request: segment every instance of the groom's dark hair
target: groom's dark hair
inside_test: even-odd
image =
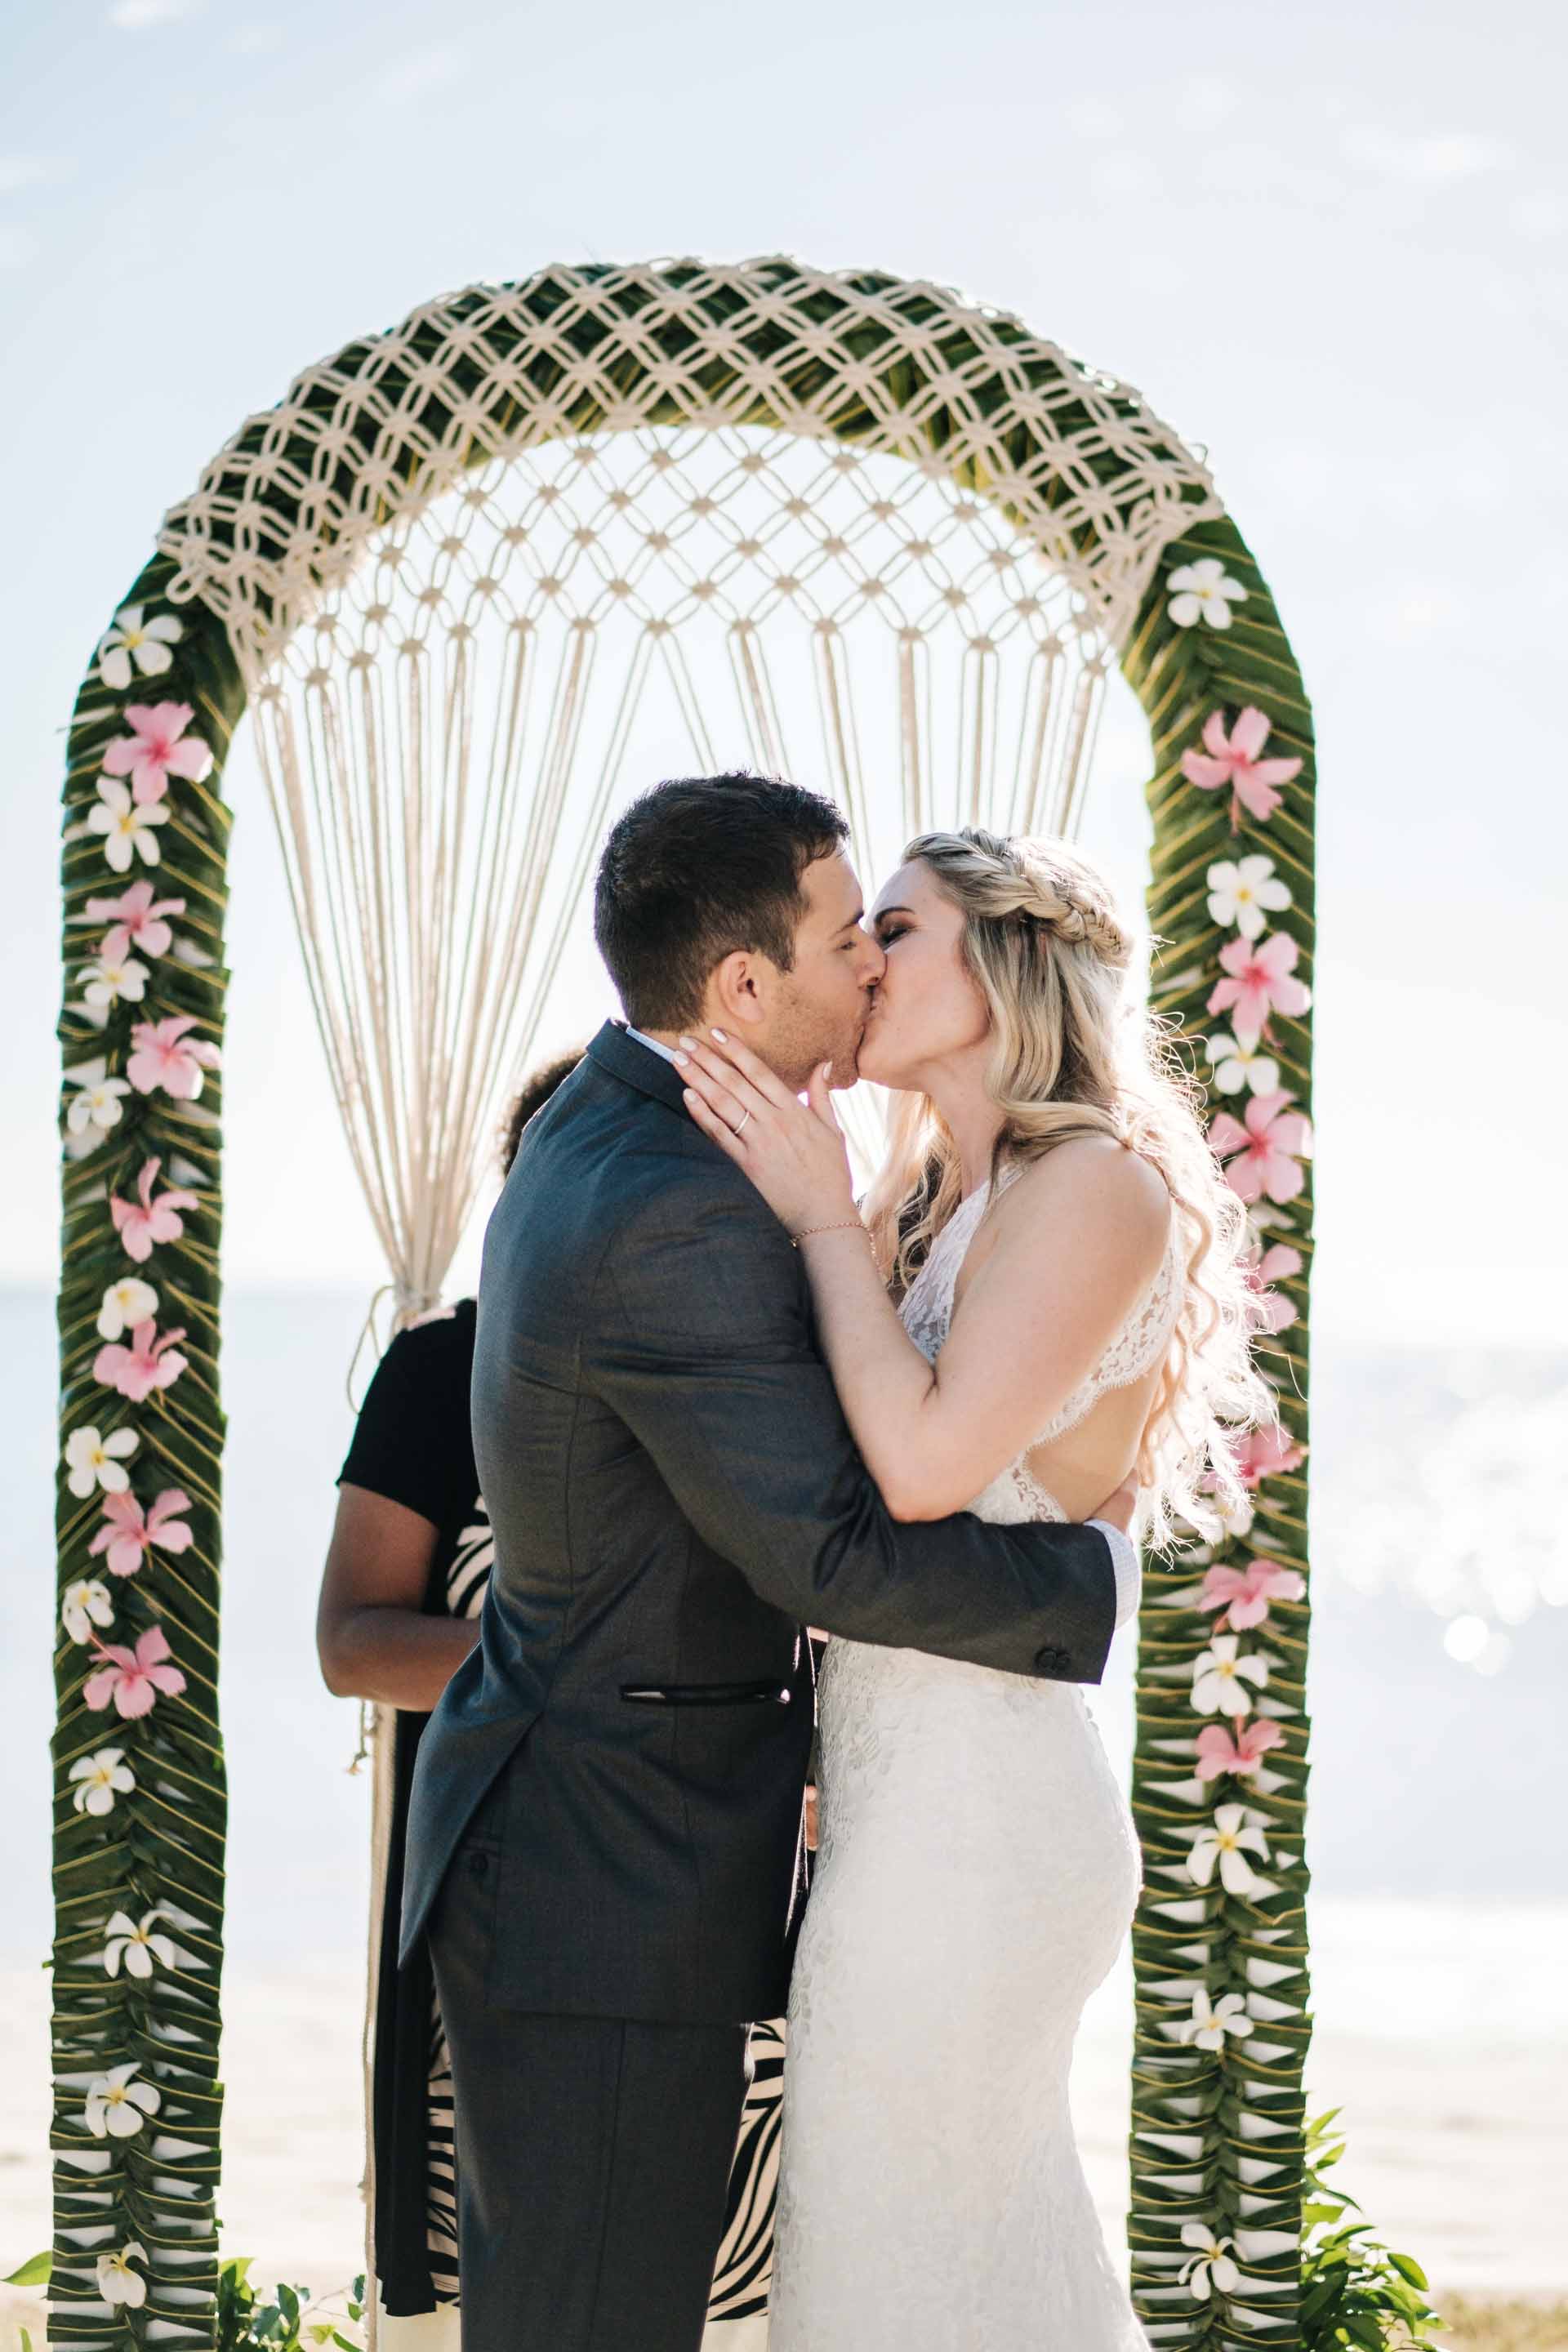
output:
[[[674,1030],[699,1019],[708,978],[725,956],[741,950],[765,954],[782,971],[793,969],[795,930],[806,908],[802,879],[809,865],[839,848],[849,830],[839,810],[825,797],[783,780],[737,772],[664,782],[638,797],[613,826],[601,854],[595,890],[595,939],[633,1027]]]

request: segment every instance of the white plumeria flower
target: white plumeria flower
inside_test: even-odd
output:
[[[1217,2238],[1206,2224],[1192,2221],[1182,2225],[1182,2243],[1195,2250],[1193,2258],[1184,2265],[1178,2278],[1200,2302],[1209,2300],[1214,2288],[1226,2295],[1233,2294],[1240,2284],[1240,2271],[1226,2251],[1233,2243],[1232,2238]]]
[[[1217,1635],[1194,1662],[1192,1704],[1196,1711],[1206,1714],[1222,1713],[1237,1717],[1248,1714],[1255,1701],[1248,1684],[1260,1687],[1268,1682],[1268,1667],[1265,1658],[1251,1654],[1237,1657],[1238,1636],[1233,1634]]]
[[[1254,2031],[1253,2021],[1247,2015],[1244,1996],[1235,1992],[1225,1994],[1215,2003],[1205,1987],[1198,1986],[1194,1991],[1192,2017],[1179,2025],[1178,2037],[1184,2042],[1212,2050],[1223,2050],[1227,2037],[1245,2037]]]
[[[1205,1054],[1214,1070],[1215,1087],[1224,1094],[1237,1094],[1247,1087],[1257,1095],[1271,1095],[1279,1091],[1279,1070],[1278,1061],[1259,1051],[1258,1040],[1224,1032],[1205,1042]]]
[[[77,1580],[68,1585],[62,1599],[61,1620],[65,1632],[72,1643],[84,1645],[94,1638],[92,1628],[106,1628],[112,1623],[115,1615],[108,1586],[98,1578]]]
[[[169,1937],[154,1932],[154,1923],[169,1916],[162,1907],[155,1907],[144,1915],[137,1926],[124,1911],[118,1911],[108,1920],[103,1961],[106,1972],[110,1978],[118,1974],[122,1963],[127,1975],[145,1979],[153,1975],[154,1960],[170,1969],[177,1965],[176,1948]]]
[[[117,962],[104,956],[84,968],[81,976],[84,981],[83,1005],[100,1024],[119,1002],[140,1003],[144,997],[149,967],[129,955]]]
[[[1228,1803],[1216,1809],[1212,1828],[1200,1832],[1190,1851],[1186,1865],[1189,1876],[1198,1886],[1208,1886],[1217,1867],[1225,1892],[1241,1897],[1252,1895],[1260,1884],[1247,1857],[1251,1852],[1266,1862],[1270,1858],[1263,1829],[1247,1823],[1243,1806]]]
[[[1263,934],[1268,915],[1288,908],[1292,901],[1289,887],[1275,875],[1274,860],[1263,856],[1250,856],[1237,861],[1223,861],[1209,866],[1207,877],[1209,888],[1208,909],[1212,920],[1221,928],[1235,927],[1246,939],[1255,940]]]
[[[106,1289],[97,1321],[98,1333],[106,1340],[117,1342],[127,1329],[156,1317],[159,1303],[158,1293],[153,1286],[137,1276],[125,1276]]]
[[[149,866],[161,863],[161,848],[154,827],[166,823],[170,813],[166,803],[135,803],[127,786],[116,779],[100,775],[97,786],[100,804],[90,810],[85,822],[89,832],[104,835],[106,861],[118,873],[130,869],[134,852]]]
[[[1232,622],[1231,604],[1247,601],[1248,593],[1243,583],[1226,572],[1218,558],[1204,558],[1171,572],[1167,583],[1170,591],[1169,615],[1174,625],[1188,628],[1201,620],[1215,629],[1227,629]]]
[[[131,1481],[123,1464],[140,1443],[137,1432],[121,1428],[102,1438],[95,1425],[87,1425],[68,1434],[65,1448],[69,1493],[84,1500],[99,1486],[107,1494],[125,1493]]]
[[[143,676],[161,676],[172,667],[173,657],[169,648],[184,635],[184,623],[173,614],[160,614],[147,620],[143,605],[130,605],[119,611],[110,630],[106,632],[99,646],[100,674],[104,685],[121,692],[132,684],[132,667]]]
[[[140,2242],[132,2241],[119,2250],[99,2255],[95,2265],[100,2300],[110,2305],[141,2308],[146,2304],[149,2283],[145,2276],[131,2269],[132,2261],[146,2262],[145,2250]]]
[[[122,1762],[124,1750],[107,1747],[79,1759],[70,1767],[68,1779],[78,1784],[73,1792],[73,1804],[76,1811],[100,1817],[113,1810],[116,1796],[133,1794],[136,1785],[133,1771]]]
[[[98,1058],[66,1070],[65,1079],[79,1090],[67,1108],[67,1128],[71,1136],[80,1136],[89,1129],[106,1131],[121,1122],[122,1099],[133,1091],[128,1080],[108,1076],[106,1060]]]
[[[96,2137],[130,2137],[141,2131],[149,2116],[156,2114],[162,2104],[161,2092],[153,2084],[136,2079],[140,2061],[134,2059],[112,2067],[106,2074],[91,2079],[87,2093],[82,2119]]]

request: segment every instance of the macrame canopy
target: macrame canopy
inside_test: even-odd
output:
[[[587,912],[587,883],[606,822],[626,795],[658,778],[640,745],[677,742],[699,772],[746,764],[824,786],[845,810],[867,887],[914,833],[943,824],[1071,833],[1083,809],[1105,682],[1164,547],[1199,515],[1218,510],[1203,471],[1131,394],[1003,320],[927,287],[830,278],[777,262],[732,270],[554,271],[521,288],[472,289],[302,376],[279,408],[243,426],[160,534],[176,583],[223,620],[250,707],[315,1011],[347,1143],[388,1265],[395,1328],[436,1302],[479,1193],[502,1102],[527,1066]],[[391,1799],[392,1723],[374,1711],[373,1896],[366,2027],[367,2094]],[[852,1149],[868,1175],[885,1127],[876,1088],[859,1087],[845,1110]]]
[[[587,882],[606,823],[626,795],[658,778],[639,745],[677,743],[698,772],[745,763],[823,786],[847,812],[867,886],[919,829],[975,822],[1006,831],[1074,831],[1084,803],[1105,679],[1160,551],[1207,494],[1202,471],[1121,388],[1033,341],[1001,414],[982,405],[995,354],[955,371],[944,349],[957,326],[983,337],[989,318],[918,287],[872,296],[777,264],[672,281],[652,267],[605,282],[552,272],[567,300],[542,316],[534,289],[480,289],[417,314],[367,357],[362,346],[301,378],[280,410],[242,430],[162,533],[180,583],[224,616],[250,701],[318,1021],[350,1150],[388,1264],[398,1321],[435,1301],[484,1180],[500,1105],[527,1066],[587,919]],[[802,298],[829,290],[880,342],[875,371],[823,373],[825,337]],[[746,289],[746,334],[711,319],[713,279]],[[868,1164],[880,1132],[877,1106],[856,1100],[847,1124]],[[678,329],[689,348],[679,368],[655,360]],[[890,357],[909,389],[888,403]],[[286,494],[295,520],[281,535],[274,517]],[[584,316],[603,331],[583,356]]]

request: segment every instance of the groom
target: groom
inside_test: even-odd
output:
[[[1112,1528],[892,1522],[856,1452],[814,1338],[802,1257],[751,1184],[688,1118],[670,1047],[682,1030],[717,1024],[743,1037],[792,1086],[825,1061],[847,1086],[883,955],[868,932],[837,810],[790,783],[738,775],[666,783],[639,800],[611,831],[595,882],[595,937],[631,1025],[605,1024],[578,1069],[529,1126],[486,1237],[472,1390],[475,1447],[496,1544],[479,1646],[455,1675],[422,1741],[408,1832],[404,1956],[426,1924],[455,2073],[465,2352],[694,2352],[700,2342],[744,2086],[746,2022],[784,2010],[813,1694],[803,1626],[1049,1678],[1099,1680],[1132,1549]]]

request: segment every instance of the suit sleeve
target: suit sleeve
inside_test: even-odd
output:
[[[1100,1680],[1113,1629],[1116,1589],[1110,1548],[1100,1534],[1076,1525],[994,1526],[963,1513],[929,1524],[895,1523],[856,1450],[828,1372],[812,1339],[805,1275],[781,1226],[745,1181],[715,1156],[714,1170],[677,1162],[670,1185],[622,1225],[603,1263],[582,1374],[647,1452],[684,1515],[709,1549],[732,1562],[762,1597],[799,1621],[863,1643],[914,1647],[1000,1669],[1081,1683]]]

